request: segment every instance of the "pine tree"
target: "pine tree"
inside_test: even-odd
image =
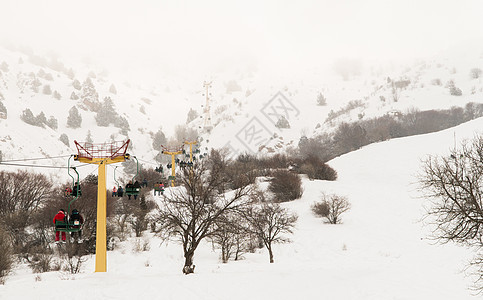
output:
[[[290,128],[290,125],[287,119],[283,116],[281,116],[278,120],[275,126],[282,129],[282,128],[286,129]]]
[[[75,92],[73,90],[70,97],[71,100],[78,100],[79,98]]]
[[[85,142],[87,143],[91,143],[92,145],[93,141],[92,136],[91,133],[91,132],[92,131],[88,130]]]
[[[188,112],[186,124],[187,124],[194,120],[198,117],[198,114],[194,109],[190,108],[189,112]]]
[[[106,97],[103,102],[95,117],[96,122],[98,126],[101,126],[106,127],[112,124],[116,125],[118,122],[118,115],[115,110],[113,101],[110,97]]]
[[[52,129],[56,130],[58,127],[58,120],[53,116],[49,116],[51,117],[47,120],[46,125]]]
[[[118,118],[115,126],[121,129],[120,133],[124,135],[127,135],[129,130],[130,130],[129,121],[128,123],[127,119],[121,116],[118,117],[120,118]]]
[[[58,91],[54,91],[53,93],[53,97],[58,100],[60,100],[62,98],[60,93]]]
[[[166,138],[165,134],[163,133],[162,129],[159,129],[157,133],[154,136],[153,140],[152,145],[154,149],[161,149],[161,145],[166,144],[167,139]]]
[[[46,74],[46,73],[42,68],[37,72],[37,76],[41,78],[44,78]]]
[[[5,115],[7,114],[7,110],[3,103],[3,102],[0,101],[0,112],[4,113]]]
[[[74,79],[72,83],[72,86],[77,90],[81,90],[82,87],[79,81],[80,80]]]
[[[115,86],[113,85],[115,84],[111,84],[110,89],[109,87],[109,92],[113,94],[117,94],[117,90]]]
[[[93,103],[98,102],[98,94],[96,90],[94,85],[89,77],[88,76],[82,85],[81,94],[81,98],[83,101],[87,101]]]
[[[73,106],[69,111],[69,115],[67,119],[67,127],[72,128],[77,128],[81,127],[82,122],[82,118],[79,112],[75,106]]]
[[[21,120],[28,124],[33,125],[35,124],[35,118],[31,110],[27,108],[23,111],[21,116]]]
[[[42,84],[40,80],[38,78],[34,78],[32,82],[31,83],[32,92],[33,90],[36,94],[37,93],[39,92],[39,88]]]
[[[3,61],[1,65],[0,63],[0,70],[5,71],[3,72],[7,72],[9,71],[9,67],[7,63],[4,61]]]
[[[47,120],[45,115],[43,111],[42,111],[36,116],[35,121],[35,125],[40,127],[44,127],[44,124],[47,123]]]
[[[327,104],[325,96],[321,93],[319,93],[317,97],[317,105],[321,106],[325,106]]]
[[[72,80],[72,78],[73,80],[75,75],[73,70],[71,67],[66,73],[67,77]]]
[[[59,140],[67,146],[69,146],[69,140],[68,136],[64,133],[59,137]]]
[[[43,89],[42,93],[43,91],[43,94],[50,95],[52,94],[52,91],[50,86],[48,85],[44,85]]]

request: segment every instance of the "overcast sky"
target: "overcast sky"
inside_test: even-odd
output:
[[[363,58],[399,58],[430,55],[458,43],[469,40],[483,40],[483,0],[363,0],[233,1],[221,0],[217,1],[105,0],[86,0],[80,1],[58,0],[1,0],[0,5],[0,36],[23,44],[53,48],[63,56],[92,54],[107,61],[148,63],[152,60],[165,61],[173,66],[182,65],[202,68],[207,64],[215,64],[234,57],[253,57],[258,61],[291,65],[322,62],[338,57]]]

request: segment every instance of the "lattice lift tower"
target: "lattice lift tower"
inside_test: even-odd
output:
[[[205,102],[204,113],[204,128],[205,132],[210,132],[213,127],[211,123],[210,104],[210,95],[209,90],[211,87],[211,81],[209,82],[204,81],[203,85],[205,89],[206,103]]]

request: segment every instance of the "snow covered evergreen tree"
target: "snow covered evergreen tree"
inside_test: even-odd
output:
[[[67,127],[72,128],[77,128],[81,127],[82,122],[82,118],[78,110],[74,105],[69,111],[69,115],[67,119]]]
[[[278,128],[283,129],[289,129],[290,127],[290,125],[288,121],[284,116],[280,116],[280,117],[277,122],[275,126]]]
[[[95,118],[97,125],[100,126],[106,127],[112,124],[114,125],[117,124],[118,120],[118,115],[116,111],[115,112],[114,104],[111,98],[110,97],[106,97],[101,105],[99,110],[97,112]]]
[[[69,140],[68,136],[64,133],[59,137],[59,140],[67,146],[69,146]]]

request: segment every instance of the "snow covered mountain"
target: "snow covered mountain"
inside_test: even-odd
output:
[[[128,299],[141,296],[150,299],[275,299],[378,299],[476,299],[468,288],[472,283],[472,277],[465,276],[464,265],[475,254],[473,250],[451,244],[437,245],[428,237],[432,229],[422,222],[426,202],[415,187],[416,175],[420,170],[421,159],[429,155],[447,154],[453,144],[472,137],[476,133],[482,133],[483,117],[456,127],[436,133],[396,139],[367,146],[332,160],[328,163],[338,171],[338,181],[303,180],[304,193],[302,198],[282,205],[300,216],[290,244],[278,244],[274,247],[275,263],[269,264],[267,251],[262,249],[244,255],[244,259],[221,264],[218,251],[213,251],[210,243],[205,243],[198,248],[195,258],[196,273],[187,276],[180,273],[184,261],[181,245],[174,243],[163,243],[146,231],[143,238],[130,238],[108,253],[108,273],[93,273],[95,257],[91,255],[84,264],[81,273],[74,275],[58,272],[35,274],[25,265],[17,266],[5,285],[0,285],[0,299],[51,299],[53,290],[69,291],[70,299]],[[343,223],[338,225],[325,224],[311,212],[310,206],[319,199],[322,192],[347,196],[353,208],[343,216]],[[139,245],[147,245],[147,251],[139,251]]]
[[[164,77],[154,78],[151,83],[125,80],[118,74],[109,75],[109,71],[88,61],[64,62],[55,55],[40,56],[30,49],[9,47],[0,49],[0,102],[4,108],[0,122],[0,147],[3,162],[28,158],[63,156],[50,164],[65,167],[66,156],[77,152],[72,140],[83,141],[90,139],[96,143],[131,139],[132,147],[128,150],[152,167],[160,163],[155,160],[161,149],[154,149],[152,140],[160,128],[174,141],[175,125],[186,124],[191,108],[190,120],[186,127],[197,131],[204,148],[229,148],[233,156],[242,153],[268,153],[283,152],[296,147],[301,136],[310,136],[333,131],[340,122],[351,122],[411,110],[446,109],[456,105],[462,107],[469,102],[481,102],[483,90],[481,70],[483,59],[478,48],[462,57],[449,52],[430,59],[397,64],[364,62],[355,60],[339,60],[323,69],[295,70],[288,76],[247,60],[240,67],[220,69],[207,78],[196,78],[180,74],[170,75],[166,70]],[[68,124],[69,112],[75,107],[82,119],[81,123],[73,126]],[[204,89],[204,82],[211,82],[209,90]],[[50,172],[56,176],[60,172]]]

